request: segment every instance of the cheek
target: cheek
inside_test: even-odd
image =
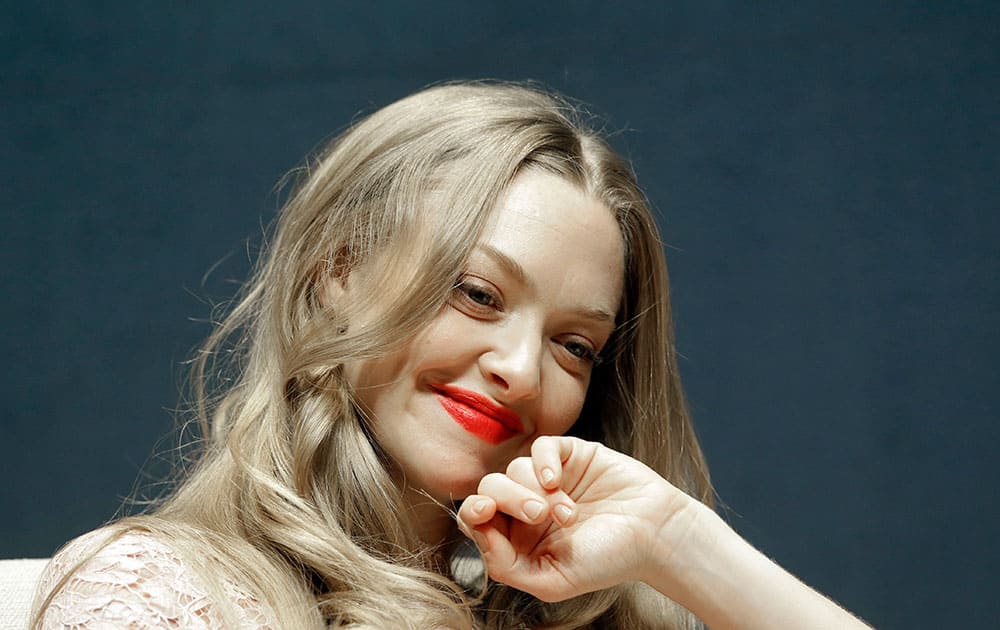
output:
[[[344,367],[346,378],[356,394],[363,396],[364,392],[373,388],[379,388],[397,380],[398,376],[403,370],[406,359],[398,354],[394,354],[376,359],[359,360],[346,363]]]
[[[560,374],[550,388],[544,393],[546,402],[543,414],[545,420],[538,428],[538,433],[549,435],[562,435],[567,433],[578,419],[582,411],[587,391],[587,381],[580,381],[565,374]]]
[[[384,386],[398,381],[403,377],[420,369],[423,364],[443,361],[453,348],[459,347],[460,340],[467,334],[458,327],[462,320],[451,317],[450,309],[443,309],[429,324],[394,353],[378,358],[353,362],[345,365],[345,373],[349,381],[356,391],[360,388]]]
[[[372,408],[392,390],[413,386],[412,379],[418,379],[422,373],[455,364],[466,348],[470,334],[460,326],[462,320],[453,317],[446,311],[438,315],[428,326],[397,352],[379,358],[345,363],[345,376],[360,400]]]
[[[458,366],[465,367],[474,360],[483,349],[477,340],[481,339],[481,331],[477,329],[473,320],[451,308],[445,307],[413,341],[411,362],[413,370],[419,371]]]
[[[377,417],[388,406],[395,404],[395,399],[401,395],[401,385],[411,359],[412,346],[409,345],[399,351],[386,356],[374,359],[358,360],[345,363],[344,368],[345,377],[358,401],[370,412],[374,412]]]
[[[352,361],[344,365],[344,372],[354,398],[366,412],[377,418],[384,410],[388,397],[384,383],[388,382],[387,374],[383,375],[383,371],[388,372],[392,370],[384,370],[387,366],[381,361],[364,360],[366,361]]]

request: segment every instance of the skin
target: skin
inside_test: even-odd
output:
[[[484,477],[477,494],[467,498],[457,514],[463,530],[477,542],[492,577],[533,594],[546,601],[558,601],[582,593],[640,579],[647,572],[652,572],[647,551],[672,516],[684,508],[684,493],[673,493],[674,506],[662,490],[663,478],[641,463],[593,442],[568,437],[537,439],[529,456],[512,460],[505,473]],[[522,513],[524,503],[541,499],[547,508],[535,518],[526,520],[515,515]]]
[[[599,444],[564,436],[582,410],[592,367],[588,351],[599,351],[612,332],[614,312],[622,291],[623,253],[621,236],[609,210],[566,181],[541,171],[527,170],[514,179],[456,284],[452,300],[406,347],[388,357],[346,365],[348,378],[372,418],[379,443],[395,461],[421,538],[430,544],[447,543],[456,525],[438,504],[465,498],[457,512],[457,527],[477,542],[490,577],[550,602],[631,581],[642,581],[689,609],[712,628],[866,628],[862,623],[758,553],[715,514],[639,462]],[[473,392],[520,415],[524,430],[496,445],[465,430],[443,408],[438,398],[441,384]],[[349,299],[353,286],[349,278],[332,286],[330,299]]]
[[[574,424],[582,409],[593,365],[590,355],[599,352],[611,335],[623,285],[624,253],[620,231],[609,209],[562,178],[540,170],[529,169],[517,175],[501,199],[470,258],[467,268],[456,278],[456,288],[449,303],[406,347],[386,357],[345,365],[347,377],[371,417],[380,446],[395,460],[424,541],[442,543],[454,529],[454,522],[434,502],[448,505],[475,492],[483,479],[504,471],[512,460],[530,454],[531,444],[540,436],[563,434]],[[499,444],[492,444],[466,431],[443,409],[438,397],[440,385],[470,390],[518,414],[524,430]],[[350,300],[354,287],[366,287],[362,277],[330,283],[327,300]],[[524,505],[521,516],[542,515],[544,502]]]
[[[477,494],[469,496],[458,511],[459,528],[477,542],[490,576],[546,601],[560,601],[577,595],[631,581],[642,581],[687,608],[714,630],[786,628],[821,629],[869,628],[855,617],[792,576],[754,549],[708,508],[682,492],[640,462],[598,444],[571,437],[541,437],[532,445],[531,455],[513,460],[504,474],[485,477]],[[547,510],[532,520],[521,516],[525,501],[545,500]]]

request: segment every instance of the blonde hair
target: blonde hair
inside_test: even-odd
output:
[[[272,241],[234,308],[201,348],[194,363],[193,384],[204,443],[199,458],[176,491],[156,511],[114,523],[111,536],[136,528],[152,531],[166,541],[221,594],[222,575],[250,589],[272,608],[281,627],[324,627],[325,622],[375,628],[696,627],[698,622],[686,611],[640,585],[629,584],[550,605],[496,582],[476,602],[433,567],[433,552],[418,541],[401,508],[402,494],[341,369],[346,362],[390,352],[418,332],[438,312],[502,192],[521,169],[538,168],[560,175],[607,205],[621,228],[626,250],[626,285],[608,358],[595,368],[584,409],[572,432],[638,458],[700,501],[712,504],[708,473],[685,407],[674,350],[665,261],[654,220],[630,169],[564,100],[527,85],[464,83],[432,87],[387,106],[352,126],[302,169],[300,181],[281,212]],[[323,281],[345,275],[363,263],[371,272],[361,299],[348,304],[325,304],[322,294]],[[367,313],[365,327],[346,326],[359,313]]]

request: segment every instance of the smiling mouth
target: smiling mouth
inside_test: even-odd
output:
[[[508,408],[500,406],[478,393],[450,386],[434,386],[439,403],[458,425],[470,433],[483,440],[492,444],[499,444],[524,431],[520,416]]]

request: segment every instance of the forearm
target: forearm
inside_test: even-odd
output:
[[[677,521],[668,524],[654,542],[656,563],[646,582],[687,608],[714,630],[738,629],[742,630],[783,628],[822,629],[869,628],[849,613],[807,586],[756,550],[707,507],[693,502],[687,513],[676,515]]]

